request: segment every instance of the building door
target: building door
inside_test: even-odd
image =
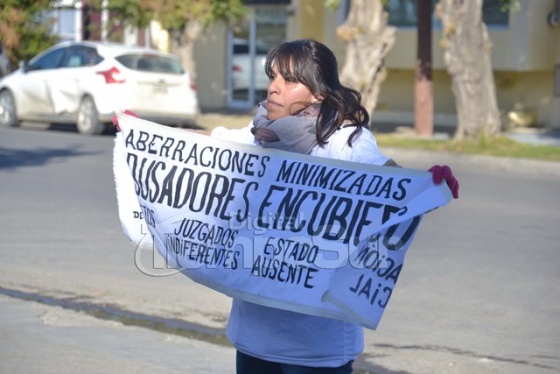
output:
[[[228,35],[228,107],[236,109],[251,109],[259,102],[265,99],[268,82],[264,69],[264,65],[267,53],[275,45],[286,40],[286,5],[256,5],[250,7],[247,17],[242,21],[230,27]]]

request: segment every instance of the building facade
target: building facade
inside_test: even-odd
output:
[[[503,12],[499,0],[485,0],[484,20],[487,25],[493,46],[491,53],[496,85],[498,104],[505,123],[520,126],[560,127],[560,27],[549,21],[558,4],[557,0],[518,0],[519,9]],[[235,43],[242,39],[249,44],[254,63],[252,75],[260,68],[260,52],[278,42],[300,38],[314,38],[328,45],[336,54],[341,65],[344,61],[345,45],[336,37],[335,30],[344,20],[350,5],[349,1],[342,0],[339,9],[334,11],[325,8],[325,0],[294,0],[290,1],[248,1],[249,13],[244,24],[231,27],[221,25],[212,27],[199,41],[195,50],[199,99],[202,108],[208,110],[239,109],[249,109],[263,96],[257,81],[244,93],[235,92],[232,82]],[[391,0],[388,4],[389,22],[398,27],[397,40],[386,60],[388,75],[382,86],[378,106],[372,117],[374,121],[412,125],[414,117],[414,66],[416,58],[416,17],[414,0]],[[433,58],[434,125],[456,126],[455,102],[451,87],[451,79],[445,68],[442,50],[438,47],[441,36],[441,26],[438,20],[433,19]]]
[[[267,80],[262,65],[267,51],[279,42],[301,38],[314,38],[328,45],[336,54],[341,66],[344,62],[345,46],[336,36],[336,28],[344,22],[352,0],[341,0],[338,10],[326,9],[325,0],[245,0],[248,10],[246,19],[234,25],[217,24],[204,31],[196,43],[194,50],[199,102],[203,111],[252,110],[257,102],[265,97]],[[560,128],[560,15],[560,0],[517,0],[520,9],[503,12],[500,0],[485,0],[483,16],[493,45],[491,53],[499,108],[503,115],[503,123],[517,126],[533,126]],[[412,125],[414,118],[414,89],[416,50],[416,0],[389,0],[387,7],[389,23],[398,28],[396,42],[384,62],[389,72],[382,86],[377,108],[372,117],[373,121]],[[63,39],[82,40],[115,40],[111,37],[120,32],[120,39],[126,44],[149,46],[165,49],[167,44],[165,33],[154,23],[149,30],[108,30],[104,25],[110,15],[106,12],[90,12],[86,1],[77,3],[67,0],[67,5],[55,10],[56,21],[53,31]],[[441,36],[441,26],[438,20],[433,18],[433,69],[434,125],[456,126],[456,112],[450,77],[447,73],[439,43]]]

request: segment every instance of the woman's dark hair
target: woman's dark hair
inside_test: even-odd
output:
[[[369,116],[366,109],[361,105],[361,95],[356,90],[343,86],[339,80],[337,60],[332,51],[324,45],[312,39],[303,39],[283,43],[275,47],[268,53],[265,66],[265,71],[269,78],[273,78],[274,74],[272,69],[273,65],[277,67],[279,73],[287,80],[297,81],[303,84],[317,97],[322,99],[317,124],[317,140],[319,145],[325,145],[329,137],[342,126],[345,120],[356,126],[355,130],[348,139],[348,144],[352,145],[352,140],[362,131],[362,127],[369,128]]]

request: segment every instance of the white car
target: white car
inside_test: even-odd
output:
[[[235,38],[233,45],[232,78],[233,90],[247,90],[250,85],[250,71],[252,62],[249,53],[249,45],[247,41],[239,38]],[[256,48],[254,62],[254,90],[267,90],[269,81],[264,68],[264,67],[268,50],[258,46]]]
[[[22,121],[36,121],[56,123],[75,123],[79,132],[85,134],[98,134],[104,132],[105,124],[110,122],[115,111],[127,109],[146,119],[168,125],[192,124],[199,110],[195,86],[175,55],[154,50],[100,42],[63,42],[52,47],[35,57],[28,63],[22,63],[19,69],[0,80],[0,126],[16,126]]]

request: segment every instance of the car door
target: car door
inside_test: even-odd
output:
[[[57,70],[61,63],[66,53],[66,48],[58,48],[46,52],[30,62],[28,66],[19,77],[19,81],[17,85],[19,89],[15,91],[17,98],[17,103],[20,112],[24,117],[31,116],[35,117],[47,114],[54,114],[54,108],[50,93],[49,82],[52,81],[57,74]]]
[[[90,56],[97,56],[96,49],[92,47],[81,45],[75,45],[66,49],[66,52],[56,73],[46,78],[47,87],[53,106],[54,114],[61,114],[65,113],[72,114],[76,113],[79,107],[83,93],[84,88],[81,82],[88,79],[88,74],[92,74],[89,68],[90,64]]]

